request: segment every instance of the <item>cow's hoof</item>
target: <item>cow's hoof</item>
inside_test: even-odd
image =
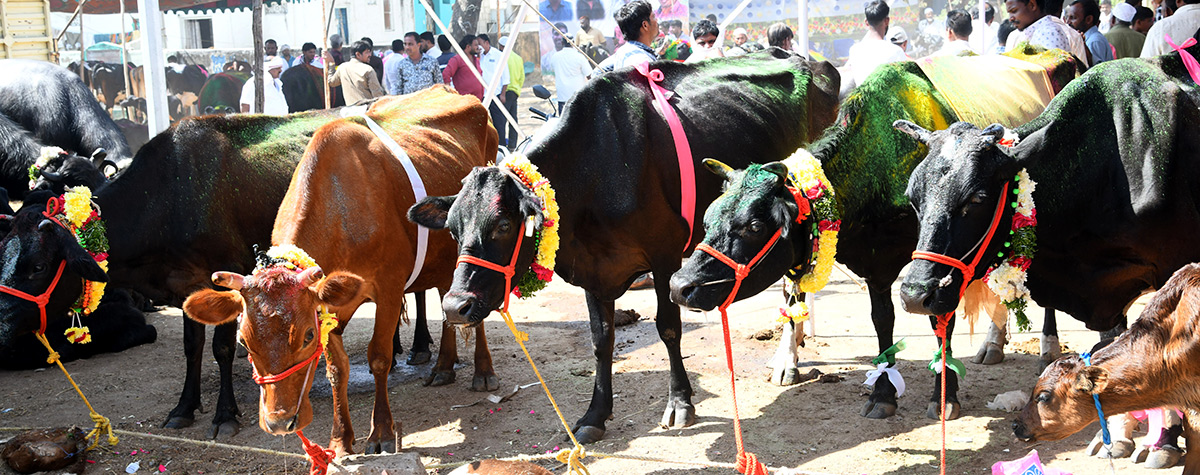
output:
[[[454,371],[433,371],[426,379],[424,383],[425,386],[442,386],[450,384],[454,382],[456,378]]]
[[[1160,449],[1151,451],[1146,460],[1145,467],[1152,469],[1164,469],[1173,467],[1179,462],[1182,457],[1183,453],[1180,449],[1173,447],[1165,446]]]
[[[972,360],[975,364],[992,365],[998,364],[1004,360],[1005,356],[1003,348],[996,344],[991,342],[987,342],[981,347],[979,351]]]
[[[178,429],[189,427],[194,423],[194,417],[178,416],[171,416],[162,425],[163,428]]]
[[[1136,447],[1133,441],[1128,439],[1120,440],[1114,440],[1111,447],[1105,447],[1100,437],[1095,437],[1087,448],[1086,453],[1099,458],[1106,458],[1121,459],[1129,457],[1134,453]]]
[[[860,415],[870,419],[884,419],[894,416],[898,406],[894,403],[879,401],[881,402],[868,401],[864,406]]]
[[[605,429],[593,426],[582,426],[575,430],[575,438],[582,444],[590,444],[602,440],[605,434]]]
[[[665,429],[681,429],[690,426],[696,422],[695,409],[691,403],[681,399],[671,399],[668,403],[661,421],[660,426]]]
[[[1131,456],[1131,461],[1134,463],[1144,463],[1147,459],[1152,450],[1152,447],[1143,445],[1137,447]]]
[[[493,374],[491,375],[474,375],[472,383],[471,390],[477,392],[490,392],[499,389],[498,377]]]
[[[230,438],[236,435],[240,429],[240,424],[235,420],[218,423],[214,423],[211,427],[208,435],[210,440]]]
[[[431,352],[427,351],[422,351],[418,352],[414,351],[410,352],[406,362],[407,365],[414,366],[424,364],[431,360]]]
[[[946,414],[946,420],[954,420],[960,417],[960,404],[952,401],[947,401],[945,406]],[[927,407],[926,417],[930,419],[939,420],[940,418],[940,414],[938,410],[940,405],[939,402],[931,401]]]
[[[801,382],[799,369],[795,367],[784,367],[780,368],[773,368],[770,380],[772,384],[779,386],[788,386],[798,384]]]

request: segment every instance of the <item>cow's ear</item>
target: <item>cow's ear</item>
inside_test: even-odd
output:
[[[361,277],[347,272],[335,271],[317,283],[315,289],[318,300],[332,307],[340,307],[348,304],[358,297],[362,289],[364,281]]]
[[[1108,372],[1103,368],[1095,366],[1086,366],[1077,374],[1074,388],[1078,391],[1094,394],[1099,394],[1106,388],[1108,380]]]
[[[234,320],[243,310],[244,300],[237,291],[218,291],[211,289],[204,289],[190,295],[185,301],[183,307],[184,313],[193,320],[206,325],[219,325]]]
[[[88,281],[101,282],[107,282],[107,275],[94,258],[79,244],[77,240],[58,225],[49,219],[44,219],[38,226],[40,231],[49,235],[51,241],[61,248],[64,254],[66,268]]]
[[[720,161],[712,158],[707,158],[702,161],[703,163],[708,170],[722,179],[722,180],[727,181],[731,180],[734,171],[732,168]]]
[[[893,123],[894,128],[910,136],[924,144],[928,144],[932,134],[927,130],[916,124],[910,121],[904,120],[898,120]]]
[[[412,222],[430,229],[441,229],[445,228],[447,220],[448,212],[458,196],[453,194],[452,196],[432,197],[433,196],[424,198],[415,204],[408,210],[407,215],[408,219]]]
[[[527,236],[531,236],[533,230],[540,229],[544,223],[545,217],[543,213],[543,208],[540,197],[531,190],[525,186],[517,183],[517,179],[513,176],[512,180],[519,194],[519,212],[524,219],[522,232],[525,232]]]

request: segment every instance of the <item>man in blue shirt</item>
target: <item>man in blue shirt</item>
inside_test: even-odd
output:
[[[539,5],[539,12],[547,18],[550,22],[563,21],[571,21],[574,13],[574,8],[571,2],[563,0],[544,0]]]
[[[645,0],[635,0],[619,8],[614,17],[627,43],[617,48],[610,57],[600,63],[592,75],[593,78],[616,69],[654,61],[657,59],[652,49],[648,46],[659,34],[659,27],[658,22],[653,13],[653,7]]]
[[[1066,21],[1074,29],[1083,33],[1086,45],[1091,58],[1090,63],[1092,67],[1102,62],[1113,60],[1113,48],[1098,28],[1100,13],[1099,7],[1095,0],[1075,0],[1068,8]]]

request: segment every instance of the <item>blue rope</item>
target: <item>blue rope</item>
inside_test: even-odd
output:
[[[1102,441],[1107,447],[1112,445],[1110,432],[1108,426],[1106,418],[1102,409],[1098,394],[1093,393],[1094,403],[1098,413],[1102,434]],[[1081,357],[1086,367],[1091,365],[1091,353],[1083,353]]]

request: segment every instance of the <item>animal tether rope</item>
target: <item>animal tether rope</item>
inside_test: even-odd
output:
[[[654,105],[664,117],[671,132],[677,155],[679,167],[681,184],[681,213],[688,225],[688,238],[683,249],[684,253],[690,246],[694,230],[694,222],[696,206],[696,190],[694,166],[691,148],[678,115],[669,102],[669,96],[674,93],[664,88],[659,84],[664,80],[664,75],[660,69],[650,70],[649,63],[643,63],[636,66],[636,70],[647,78],[654,100]]]
[[[783,229],[782,225],[772,236],[758,253],[746,264],[738,264],[731,258],[705,243],[698,244],[696,249],[709,254],[734,270],[735,276],[733,287],[726,299],[718,308],[721,315],[722,326],[726,357],[726,361],[730,376],[731,391],[734,413],[734,433],[737,451],[735,470],[746,475],[764,475],[768,473],[766,466],[758,460],[757,455],[745,451],[736,396],[736,379],[734,371],[730,333],[727,313],[727,309],[734,300],[743,281],[750,272],[773,247],[781,236]],[[787,186],[801,210],[807,208],[808,201],[798,189]],[[797,223],[802,223],[806,215],[803,211],[797,215]]]
[[[44,292],[36,297],[22,291],[5,286],[0,286],[0,292],[5,293],[35,303],[39,309],[39,329],[34,332],[34,336],[47,350],[49,355],[46,361],[58,366],[89,409],[90,417],[95,424],[95,428],[86,435],[85,440],[94,439],[87,449],[92,450],[100,443],[100,434],[107,434],[107,440],[110,445],[116,445],[119,441],[118,437],[113,434],[113,429],[108,418],[100,414],[95,410],[60,360],[60,355],[52,348],[44,334],[47,326],[46,315],[46,306],[65,269],[66,261],[62,260],[59,265],[55,275],[50,284]],[[69,230],[64,224],[53,216],[58,206],[57,199],[52,197],[47,204],[47,209],[42,214],[59,225]]]
[[[975,268],[979,263],[994,236],[1003,213],[1008,194],[1009,182],[1006,181],[1001,191],[996,210],[987,232],[974,248],[968,251],[968,255],[974,253],[974,257],[969,265],[958,259],[941,254],[926,251],[914,250],[912,254],[912,259],[923,259],[950,266],[961,271],[963,275],[963,281],[958,294],[960,299],[973,278]],[[934,334],[941,339],[940,351],[941,365],[940,377],[941,385],[939,410],[941,429],[940,466],[940,475],[946,475],[946,419],[945,408],[946,404],[947,340],[947,331],[948,325],[954,316],[954,311],[937,316],[937,323]]]
[[[397,142],[372,119],[364,113],[360,114],[368,127],[401,163],[409,179],[414,195],[414,203],[418,202],[427,197],[427,192],[420,175],[410,157]],[[417,246],[414,266],[405,284],[404,290],[409,289],[419,276],[426,258],[428,246],[429,229],[423,226],[417,225]]]
[[[477,265],[502,274],[505,280],[504,287],[504,301],[499,313],[515,339],[522,349],[527,359],[573,444],[573,448],[560,450],[555,456],[558,461],[567,465],[570,474],[590,475],[588,469],[583,465],[582,460],[587,454],[583,446],[578,441],[567,422],[530,354],[524,342],[530,339],[529,335],[525,332],[518,330],[510,313],[508,312],[512,285],[512,279],[520,252],[524,234],[518,231],[515,246],[510,261],[505,267],[477,257],[466,255],[460,255],[456,262]]]

